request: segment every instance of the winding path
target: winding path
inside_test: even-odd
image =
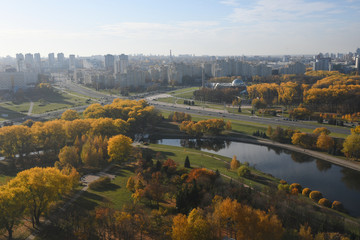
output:
[[[33,108],[34,106],[34,102],[30,101],[30,104],[29,109],[27,114],[29,117],[32,113]]]

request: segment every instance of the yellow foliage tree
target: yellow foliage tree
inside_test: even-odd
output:
[[[317,135],[319,135],[323,133],[326,135],[328,135],[332,132],[331,131],[324,127],[319,127],[321,128],[317,128],[313,130],[313,133]]]
[[[78,150],[76,147],[72,146],[64,146],[60,151],[59,156],[58,154],[59,161],[61,166],[64,166],[69,165],[76,168],[79,166],[80,162],[80,160]]]
[[[37,167],[20,172],[17,176],[8,183],[10,188],[24,188],[26,193],[25,196],[27,200],[25,202],[27,205],[27,210],[31,217],[33,225],[37,224],[38,226],[40,223],[40,218],[43,213],[47,210],[51,203],[59,200],[62,195],[68,193],[74,186],[74,177],[79,176],[76,174],[66,175],[59,170],[55,168],[42,168]]]
[[[299,230],[299,234],[300,240],[313,240],[313,237],[311,233],[311,228],[308,226],[301,225]]]
[[[0,187],[0,230],[4,228],[8,231],[8,239],[12,240],[13,227],[18,224],[20,220],[24,213],[26,206],[26,189],[23,187],[10,187],[7,185]]]
[[[76,119],[79,119],[80,118],[79,115],[76,110],[69,109],[67,110],[61,115],[61,119],[64,120],[68,121],[72,121]]]
[[[358,134],[354,131],[352,131],[352,134],[348,136],[345,140],[343,144],[343,151],[346,157],[356,160],[360,159],[360,134]]]
[[[235,170],[239,168],[240,166],[240,162],[237,160],[235,155],[234,155],[230,164],[230,166],[231,170]]]
[[[172,231],[172,239],[185,240],[204,240],[211,239],[212,234],[212,230],[210,225],[207,220],[203,216],[202,209],[193,209],[189,214],[189,215],[186,219],[186,216],[182,214],[175,216],[173,220]]]
[[[334,146],[334,142],[333,138],[327,135],[326,133],[322,132],[318,138],[316,144],[317,148],[318,148],[324,151],[328,151]]]
[[[132,141],[130,138],[120,134],[109,139],[108,144],[108,154],[110,158],[109,161],[117,161],[121,162],[126,160],[129,156],[131,152],[132,147],[131,145]]]

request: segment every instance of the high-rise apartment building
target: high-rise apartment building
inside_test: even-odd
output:
[[[25,69],[29,71],[33,69],[34,64],[34,60],[33,55],[34,54],[29,53],[25,54],[25,59],[24,61],[25,65]]]
[[[69,68],[70,70],[74,70],[76,65],[75,64],[75,55],[71,54],[70,56],[69,54]]]
[[[113,55],[109,54],[105,55],[105,69],[108,71],[114,72],[115,58]]]
[[[127,69],[129,64],[128,55],[122,54],[119,57],[119,67],[118,71],[122,74],[127,73]]]
[[[16,53],[17,66],[17,70],[20,72],[24,71],[24,55],[21,53],[17,54]]]
[[[41,64],[41,58],[40,53],[35,53],[34,56],[34,60],[35,64],[40,66]]]
[[[65,61],[64,54],[62,53],[58,53],[57,56],[57,60],[60,65],[63,65]]]
[[[48,59],[49,67],[53,67],[55,63],[55,57],[54,53],[49,53],[48,55]]]

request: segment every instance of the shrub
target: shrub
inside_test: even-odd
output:
[[[343,205],[340,201],[334,201],[332,204],[331,208],[338,211],[342,211],[344,210]]]
[[[310,199],[311,199],[317,202],[323,197],[321,192],[319,191],[312,191],[309,195]]]
[[[302,186],[301,185],[297,183],[294,183],[290,185],[290,189],[292,192],[293,189],[297,189],[299,193],[302,192]]]
[[[287,184],[287,181],[283,180],[280,180],[280,183],[283,184]]]
[[[293,195],[298,195],[300,191],[296,188],[291,188],[291,184],[290,186],[289,190],[290,188],[290,193]]]
[[[278,190],[282,191],[289,192],[289,185],[287,184],[279,184],[278,186]]]
[[[93,190],[99,190],[104,188],[109,184],[111,183],[111,179],[108,177],[100,177],[100,178],[96,180],[89,184],[89,188]]]
[[[238,176],[243,177],[249,177],[251,174],[249,168],[246,166],[243,166],[239,167],[237,171],[238,175]]]
[[[328,199],[324,198],[322,198],[318,201],[318,205],[319,204],[323,206],[331,208],[329,207],[331,207],[331,203]]]
[[[309,195],[311,191],[309,188],[304,188],[302,192],[302,196],[303,195],[307,197],[309,197]]]

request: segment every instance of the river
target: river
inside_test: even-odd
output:
[[[277,178],[286,180],[289,184],[294,183],[298,183],[305,187],[322,192],[323,196],[327,198],[331,201],[337,200],[342,202],[346,210],[353,216],[360,217],[360,172],[330,163],[326,161],[303,154],[283,149],[239,142],[216,140],[175,139],[162,139],[155,142],[166,145],[195,148],[199,150],[232,158],[234,154],[241,163],[247,162],[253,167],[263,172],[268,173]]]

